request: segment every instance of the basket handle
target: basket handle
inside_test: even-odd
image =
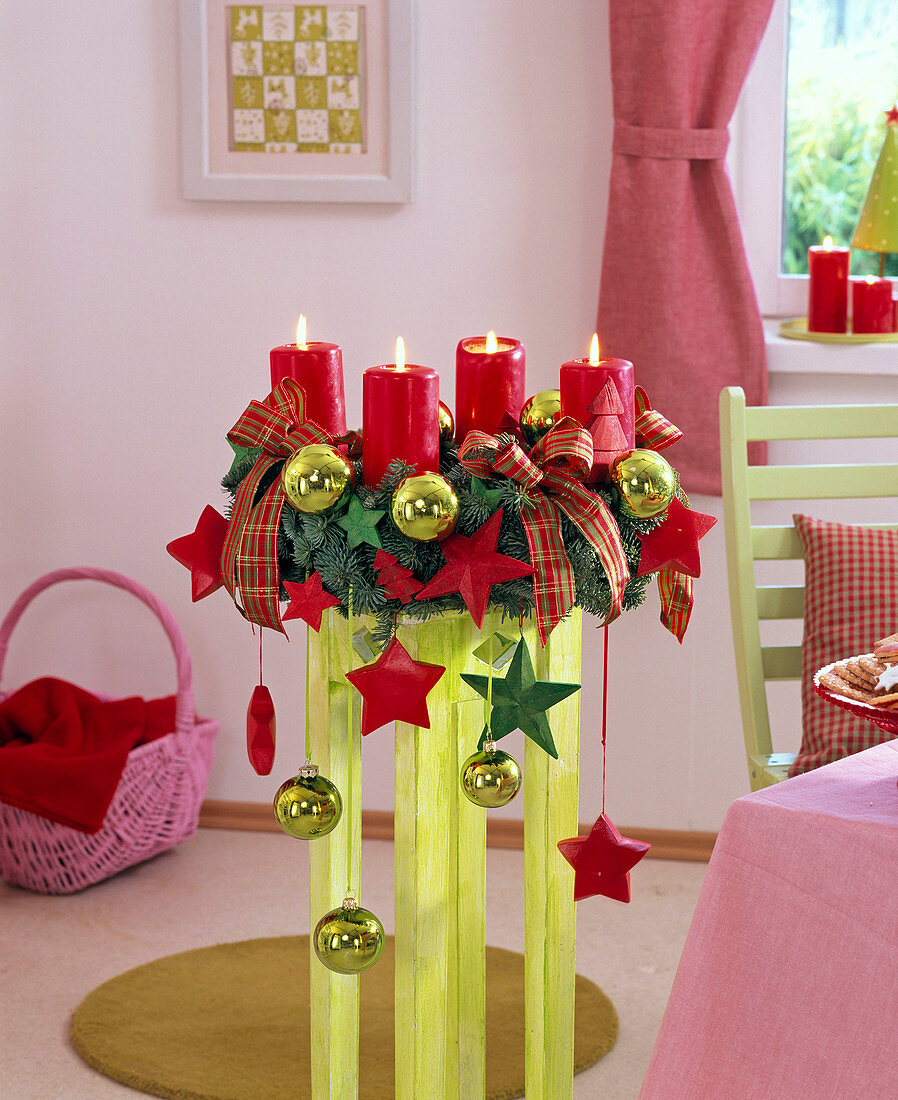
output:
[[[195,716],[192,688],[192,664],[182,633],[172,613],[154,594],[136,581],[120,573],[100,568],[77,567],[56,570],[42,576],[25,589],[12,606],[0,625],[0,680],[3,673],[10,636],[24,611],[36,596],[45,589],[60,582],[83,579],[100,581],[122,589],[136,596],[154,612],[164,628],[175,655],[178,681],[176,701],[175,735],[179,750],[187,750],[189,737],[193,733]]]

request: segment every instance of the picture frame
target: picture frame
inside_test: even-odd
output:
[[[400,204],[413,201],[413,45],[411,0],[369,0],[311,3],[263,2],[243,5],[233,0],[180,0],[181,158],[183,195],[192,200],[287,202],[358,202]]]

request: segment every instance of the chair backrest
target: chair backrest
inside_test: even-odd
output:
[[[868,439],[898,437],[898,405],[786,406],[746,407],[743,389],[729,386],[720,393],[720,416],[724,514],[731,613],[742,720],[751,787],[754,791],[786,778],[794,753],[773,753],[766,685],[768,681],[801,680],[801,645],[762,645],[760,623],[765,620],[802,620],[804,611],[804,584],[758,584],[755,562],[804,558],[801,543],[793,524],[764,525],[752,523],[751,503],[761,501],[794,501],[896,497],[898,493],[898,463],[876,463],[749,466],[747,444],[756,441]],[[898,531],[898,523],[864,523],[868,526]]]

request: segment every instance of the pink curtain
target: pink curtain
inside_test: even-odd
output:
[[[767,371],[762,326],[746,259],[732,192],[723,161],[728,142],[727,127],[774,0],[609,0],[612,77],[615,126],[609,201],[597,324],[603,354],[632,359],[638,381],[647,391],[653,405],[686,433],[672,458],[687,491],[720,495],[718,395],[724,385],[742,385],[750,405],[767,403]],[[772,171],[767,165],[754,165],[754,171]]]

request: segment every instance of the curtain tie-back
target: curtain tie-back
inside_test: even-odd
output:
[[[635,126],[615,121],[612,153],[633,157],[663,159],[708,160],[722,159],[726,155],[729,139],[728,129],[677,129]]]

